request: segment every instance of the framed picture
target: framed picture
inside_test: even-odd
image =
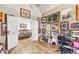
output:
[[[1,35],[4,36],[5,36],[7,31],[7,27],[5,23],[1,23]]]
[[[79,30],[79,21],[74,21],[76,22],[71,22],[70,27],[71,30]]]
[[[69,36],[69,21],[64,21],[66,22],[61,22],[60,25],[60,30],[61,34],[65,36]]]
[[[69,22],[67,21],[63,22],[61,22],[60,25],[61,29],[69,29]]]
[[[30,11],[22,8],[20,8],[20,16],[28,18],[32,17],[31,16],[31,15]]]
[[[41,22],[42,23],[46,23],[47,21],[47,17],[42,17]]]
[[[46,29],[44,28],[42,28],[42,34],[46,34]]]
[[[66,23],[62,23],[62,28],[64,28],[68,27],[68,24]]]
[[[54,22],[52,23],[51,24],[51,31],[59,31],[59,22]]]
[[[71,31],[71,35],[74,35],[79,36],[79,31]]]
[[[74,9],[70,8],[67,8],[69,9],[65,9],[65,10],[61,12],[62,18],[62,20],[73,20],[72,15],[72,10]]]
[[[51,32],[51,36],[52,36],[57,38],[59,34],[58,32]]]
[[[27,29],[27,24],[25,24],[21,23],[20,25],[20,29]]]
[[[46,27],[46,31],[50,31],[50,24],[47,24]]]
[[[48,15],[47,19],[49,23],[50,22],[54,22],[59,21],[59,13],[61,12],[55,12],[55,13]]]

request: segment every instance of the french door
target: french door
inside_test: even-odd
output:
[[[13,16],[7,15],[7,49],[9,50],[17,46],[18,44],[18,23],[17,22],[18,18]]]

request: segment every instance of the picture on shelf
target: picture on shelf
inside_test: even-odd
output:
[[[51,35],[54,37],[58,37],[59,33],[57,32],[51,32]]]
[[[60,24],[61,28],[61,32],[63,28],[64,29],[68,30],[69,28],[69,22],[65,21],[67,22],[61,22]]]
[[[27,24],[21,23],[20,26],[20,30],[27,30]]]
[[[68,24],[66,23],[62,23],[62,27],[65,28],[63,27],[68,27]]]
[[[61,12],[62,18],[62,20],[72,20],[72,8],[69,8]]]
[[[69,36],[69,22],[67,21],[63,22],[61,22],[60,25],[61,29],[60,27],[61,34],[63,34],[65,36]]]
[[[79,30],[79,22],[78,21],[76,22],[72,22],[70,27],[72,31],[73,30]]]
[[[59,22],[55,22],[57,23],[51,23],[51,31],[59,31]]]
[[[71,31],[71,35],[79,36],[79,31]]]

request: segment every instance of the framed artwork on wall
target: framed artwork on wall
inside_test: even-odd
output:
[[[79,21],[75,21],[77,22],[71,22],[70,27],[71,30],[79,30]]]
[[[50,24],[47,24],[46,27],[46,31],[50,31]]]
[[[63,29],[68,30],[69,28],[69,22],[67,21],[63,22],[61,22],[60,25],[61,29]]]
[[[59,34],[58,32],[51,32],[51,36],[52,36],[57,38]]]
[[[66,22],[61,22],[60,25],[60,30],[61,34],[65,36],[69,36],[70,35],[69,32],[69,21],[64,21]]]
[[[41,18],[41,23],[46,23],[47,21],[47,17],[46,16]]]
[[[30,11],[22,8],[20,8],[20,16],[28,18],[32,17],[31,16],[31,15]]]
[[[71,35],[74,35],[79,36],[79,31],[74,31],[76,30],[72,31],[71,30]]]
[[[21,23],[20,26],[20,30],[27,30],[27,24],[25,24]]]
[[[49,24],[49,22],[54,22],[59,21],[60,16],[59,18],[60,14],[59,16],[60,12],[55,12],[55,13],[48,15],[47,19]]]
[[[59,31],[59,22],[54,22],[52,23],[51,24],[51,31]]]
[[[61,11],[62,20],[73,20],[72,15],[72,10],[74,9],[71,8],[67,8],[69,9],[65,9],[64,11]]]
[[[7,31],[7,28],[6,23],[1,23],[1,36],[5,36]]]

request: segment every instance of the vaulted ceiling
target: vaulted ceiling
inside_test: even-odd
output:
[[[39,9],[41,13],[45,13],[45,12],[58,6],[60,5],[58,4],[35,4]]]

